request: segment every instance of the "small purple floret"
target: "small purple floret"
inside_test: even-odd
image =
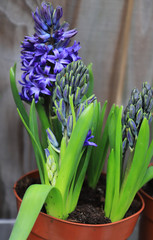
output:
[[[93,142],[88,141],[93,138],[95,137],[92,135],[91,134],[91,130],[89,130],[85,140],[84,142],[84,146],[93,146],[97,147],[97,144]]]

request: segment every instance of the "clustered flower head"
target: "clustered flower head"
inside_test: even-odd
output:
[[[55,10],[50,3],[43,2],[40,9],[38,7],[32,15],[34,20],[35,28],[34,26],[35,31],[33,36],[26,36],[21,44],[22,51],[21,52],[21,60],[23,73],[22,76],[22,81],[19,82],[22,86],[22,90],[20,94],[22,100],[31,102],[34,97],[36,102],[38,102],[40,96],[52,94],[52,88],[56,79],[56,75],[66,66],[73,61],[76,61],[81,58],[78,55],[78,51],[80,48],[80,44],[75,41],[73,45],[69,47],[70,39],[77,33],[77,29],[68,30],[70,25],[66,22],[60,25],[60,20],[63,14],[62,8],[59,5]]]
[[[136,139],[137,139],[141,124],[143,119],[145,118],[149,119],[148,120],[150,124],[152,120],[153,97],[153,90],[149,84],[150,83],[145,82],[142,87],[142,91],[140,93],[138,89],[133,89],[131,93],[131,96],[129,100],[128,104],[125,110],[124,111],[122,119],[122,127],[123,134],[122,132],[123,148],[123,156],[129,145],[130,150],[133,151]]]
[[[87,106],[91,103],[96,99],[95,95],[91,95],[90,97],[83,100],[83,98],[87,92],[89,84],[89,74],[88,69],[80,59],[67,65],[67,67],[63,68],[61,72],[57,74],[56,79],[54,92],[53,97],[54,109],[59,121],[62,126],[62,132],[68,141],[71,135],[75,123],[78,119]],[[47,131],[48,139],[52,145],[56,148],[58,148],[58,144],[56,139],[54,135],[51,130]],[[89,130],[84,143],[84,146],[92,145],[93,146],[98,146],[93,142],[88,141],[94,137],[91,133],[91,130]]]

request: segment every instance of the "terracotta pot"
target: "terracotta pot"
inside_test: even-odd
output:
[[[140,194],[138,192],[137,196],[140,200],[142,202],[142,206],[140,210],[135,214],[129,217],[117,222],[113,223],[93,225],[91,224],[84,224],[74,223],[67,221],[58,219],[50,216],[41,212],[38,217],[33,228],[31,233],[28,239],[31,240],[36,240],[40,239],[51,240],[91,240],[95,239],[100,240],[100,239],[105,240],[124,240],[128,238],[132,233],[136,223],[140,214],[144,208],[144,202]],[[37,170],[29,173],[25,175],[21,178],[19,180],[27,176],[35,178],[38,178],[39,175]],[[14,193],[16,197],[17,203],[18,210],[22,201],[19,197],[15,191],[17,182],[14,186]]]
[[[153,198],[146,193],[142,188],[140,191],[140,192],[145,202],[145,207],[142,215],[140,220],[139,229],[139,240],[153,240]],[[153,164],[148,165],[151,166],[153,166]]]

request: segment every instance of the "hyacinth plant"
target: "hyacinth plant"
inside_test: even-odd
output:
[[[55,10],[50,3],[43,2],[41,6],[32,14],[34,21],[35,31],[33,36],[26,36],[24,40],[21,44],[21,49],[22,80],[19,82],[22,88],[20,93],[18,91],[15,78],[16,65],[10,69],[10,79],[12,91],[19,115],[31,139],[39,172],[41,183],[30,186],[25,193],[15,225],[11,234],[10,239],[27,239],[30,232],[44,203],[48,215],[63,219],[67,219],[68,215],[75,209],[86,174],[88,171],[88,182],[91,187],[95,187],[101,173],[103,167],[109,144],[108,128],[109,124],[109,120],[114,107],[111,110],[105,125],[103,126],[107,103],[107,100],[102,107],[93,93],[93,82],[92,63],[86,67],[78,54],[81,45],[75,41],[71,46],[69,45],[72,37],[77,33],[76,29],[68,30],[69,25],[65,22],[60,25],[60,20],[62,16],[62,9],[59,5]],[[30,109],[28,114],[24,106],[23,102],[29,103]],[[40,133],[38,130],[38,120],[40,123]],[[102,127],[104,130],[102,134]],[[101,151],[103,145],[104,149]]]
[[[107,100],[102,107],[93,93],[93,82],[92,63],[86,67],[78,54],[81,45],[75,41],[70,46],[71,38],[77,33],[77,29],[69,30],[69,25],[65,22],[61,24],[60,20],[62,16],[62,9],[59,5],[55,10],[51,4],[43,2],[41,6],[32,14],[34,21],[34,27],[35,31],[33,36],[26,36],[24,40],[21,44],[21,61],[23,73],[22,78],[19,82],[22,87],[21,92],[18,92],[15,79],[16,66],[10,69],[10,74],[11,86],[13,95],[19,115],[31,139],[39,172],[41,183],[30,186],[25,193],[10,240],[27,239],[30,232],[44,203],[48,215],[62,219],[67,219],[68,215],[74,210],[77,204],[83,183],[86,175],[89,186],[94,189],[98,183],[107,154],[109,152],[106,179],[105,215],[110,218],[112,222],[122,219],[132,202],[138,190],[148,181],[153,177],[153,167],[148,168],[149,163],[153,153],[153,140],[149,146],[149,125],[152,119],[152,112],[153,102],[152,95],[153,91],[148,83],[144,83],[141,92],[136,89],[133,90],[128,104],[123,113],[123,107],[119,107],[114,104],[106,117]],[[24,106],[23,101],[30,105],[29,115]],[[38,120],[40,123],[40,133],[38,130]]]
[[[147,168],[153,155],[153,140],[150,144],[150,135],[149,126],[152,120],[153,96],[153,91],[150,85],[146,82],[142,85],[142,90],[140,93],[138,89],[133,89],[128,104],[123,113],[122,112],[122,107],[116,106],[115,110],[112,114],[110,122],[109,134],[110,144],[110,153],[108,161],[107,174],[106,198],[105,203],[105,215],[110,218],[112,222],[122,219],[129,208],[136,194],[141,187],[151,179],[153,178],[153,167]]]

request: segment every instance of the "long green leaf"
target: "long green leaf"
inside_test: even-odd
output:
[[[76,170],[76,166],[78,165],[79,157],[82,150],[83,145],[88,132],[91,127],[93,118],[93,104],[90,104],[83,112],[80,116],[73,131],[64,155],[64,161],[61,162],[61,169],[60,169],[56,184],[56,187],[61,191],[63,198],[67,195],[68,190],[74,174]]]
[[[77,195],[76,194],[76,199],[74,199],[74,191],[77,180],[79,176],[80,170],[80,164],[83,168],[82,162],[84,162],[85,158],[85,153],[84,155],[85,149],[84,147],[80,154],[78,161],[78,166],[76,166],[76,172],[75,172],[71,183],[70,186],[68,193],[67,199],[66,202],[66,212],[69,213],[73,211],[74,209],[74,207],[72,211],[72,207],[73,203],[75,200],[78,201]],[[81,183],[78,187],[81,187],[83,186],[79,186],[81,185]],[[79,191],[78,193],[78,198],[79,196]]]
[[[153,179],[153,166],[150,166],[147,170],[144,178],[139,188],[141,188],[148,182],[152,179]]]
[[[19,110],[18,108],[17,110],[19,115],[25,127],[31,138],[33,145],[35,153],[37,164],[39,171],[41,182],[44,183],[45,181],[42,170],[40,163],[40,161],[44,161],[45,163],[44,156],[44,155],[41,148],[40,147],[33,134],[28,126],[24,120],[23,116],[22,115]]]
[[[87,152],[84,152],[84,155],[83,155],[79,164],[77,172],[75,178],[74,187],[72,195],[72,199],[70,205],[69,212],[75,211],[74,210],[77,204],[82,187],[82,185],[84,181],[86,173],[86,172],[88,165],[91,152],[92,148],[93,147],[88,146]]]
[[[153,157],[153,139],[148,149],[145,160],[143,167],[143,170],[138,182],[139,185],[137,191],[146,183],[150,180],[151,180],[151,175],[153,178],[153,168],[151,167],[148,168],[150,162],[152,157]]]
[[[50,185],[46,185],[40,184],[42,185],[35,184],[33,185],[31,185],[27,190],[22,201],[22,202],[17,218],[10,237],[9,240],[26,240],[31,231],[34,224],[43,205],[48,195],[52,188]]]
[[[47,142],[46,129],[51,127],[50,126],[49,120],[47,116],[44,108],[42,104],[40,103],[42,102],[38,102],[36,105],[36,107],[39,117],[41,125],[41,133],[42,143],[44,150],[47,146]]]
[[[121,154],[122,136],[122,128],[121,124],[122,112],[122,107],[119,108],[117,105],[115,109],[116,121],[115,138],[114,158],[115,163],[114,174],[114,191],[114,195],[112,209],[114,210],[117,204],[119,196],[120,191],[120,187],[121,183],[120,184],[121,178]]]
[[[37,143],[37,144],[36,146],[35,141],[34,142],[32,137],[31,139],[32,143],[35,153],[38,166],[39,171],[41,171],[41,174],[39,175],[43,175],[45,183],[47,184],[49,183],[48,180],[47,172],[45,164],[45,157],[44,152],[41,145],[39,138],[38,126],[37,121],[36,111],[35,104],[35,100],[33,99],[30,109],[29,118],[29,127]],[[39,150],[37,146],[37,145],[39,146]]]
[[[113,110],[114,112],[115,106],[114,104],[111,109],[107,118],[105,126],[103,131],[102,136],[97,143],[98,147],[94,149],[93,150],[92,154],[94,171],[92,171],[93,174],[88,176],[90,177],[89,181],[89,186],[93,188],[97,187],[96,186],[102,171],[103,167],[106,157],[109,145],[109,139],[108,130],[110,126],[110,120]],[[95,158],[99,161],[94,162]],[[103,114],[103,112],[100,113]],[[99,131],[101,131],[100,128]],[[105,109],[105,106],[104,107]],[[90,166],[89,167],[90,169]]]
[[[49,193],[45,202],[45,207],[48,214],[54,217],[62,219],[66,219],[68,216],[68,214],[64,215],[65,212],[64,209],[63,201],[62,196],[59,190],[55,187],[53,187]]]
[[[21,99],[19,95],[18,90],[16,84],[15,76],[16,74],[16,63],[13,68],[12,66],[10,69],[10,81],[13,97],[17,107],[21,113],[25,122],[26,122],[26,123],[28,127],[29,122],[29,118],[26,111]]]
[[[109,218],[110,216],[111,211],[112,207],[113,198],[114,194],[114,171],[115,167],[114,156],[114,149],[112,149],[110,154],[109,157],[107,167],[106,184],[106,191],[105,202],[105,206],[104,210],[105,212],[105,216]]]

